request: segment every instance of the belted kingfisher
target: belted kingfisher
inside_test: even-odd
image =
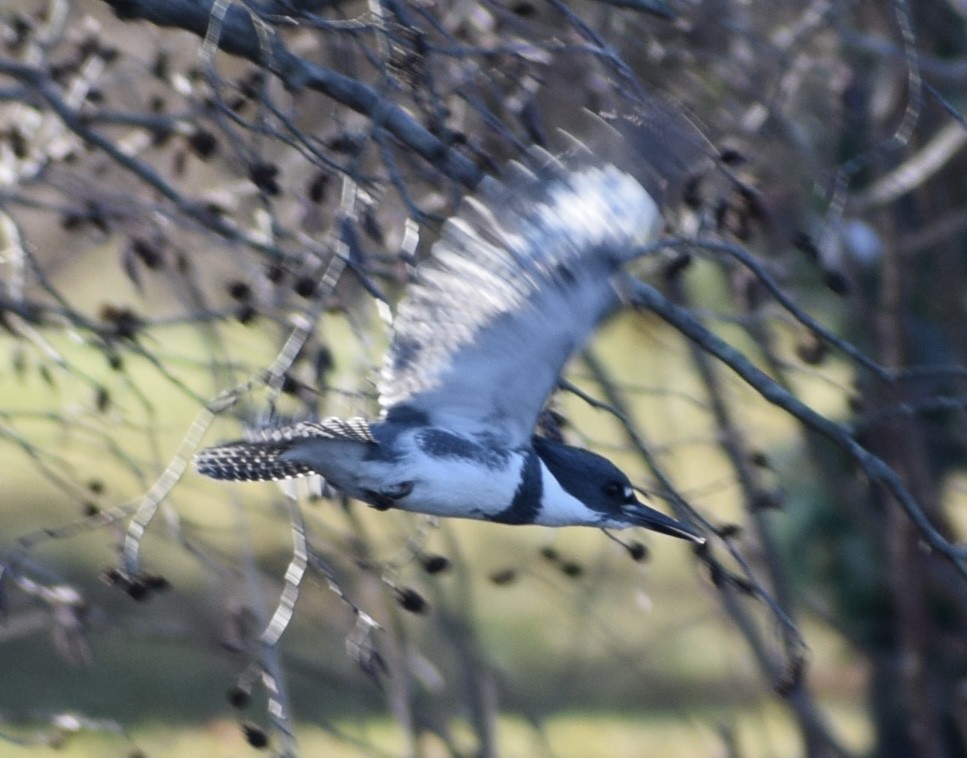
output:
[[[398,309],[378,388],[382,414],[378,420],[328,418],[250,432],[247,439],[205,449],[195,458],[198,472],[216,479],[259,482],[318,474],[339,491],[377,507],[511,524],[582,525],[616,529],[637,526],[700,543],[705,539],[691,527],[641,503],[628,477],[604,456],[534,434],[538,418],[569,357],[582,346],[599,324],[621,306],[622,265],[656,239],[664,222],[655,199],[630,172],[575,142],[568,154],[554,156],[539,149],[508,165],[498,178],[487,178],[444,225],[428,259],[419,265]]]

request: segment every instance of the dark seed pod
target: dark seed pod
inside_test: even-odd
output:
[[[556,549],[550,546],[546,546],[541,548],[540,555],[546,560],[553,562],[559,561],[560,557]]]
[[[810,235],[802,231],[798,231],[793,237],[792,242],[793,246],[805,255],[810,262],[814,263],[818,263],[821,257],[820,252]]]
[[[489,580],[495,585],[499,586],[503,586],[511,584],[517,580],[517,572],[512,568],[507,568],[492,572],[489,576]]]
[[[717,588],[721,588],[728,578],[726,573],[719,564],[715,563],[708,564],[709,573],[709,577],[713,585]]]
[[[430,574],[435,574],[443,572],[447,570],[451,567],[451,563],[449,559],[441,555],[424,555],[421,559],[422,566],[425,571]]]
[[[637,562],[645,562],[650,556],[649,550],[642,542],[634,541],[625,546],[632,559]]]
[[[397,601],[401,607],[410,612],[418,614],[424,614],[428,609],[428,603],[420,594],[411,588],[397,588],[395,591]]]
[[[769,469],[771,466],[767,455],[761,450],[750,452],[749,459],[752,464],[760,468]]]
[[[162,575],[147,574],[142,577],[142,580],[149,590],[158,592],[167,590],[171,588],[170,582]]]
[[[297,295],[304,298],[310,298],[315,293],[317,286],[317,278],[310,276],[301,276],[296,282],[294,288]]]
[[[850,285],[846,276],[841,272],[833,270],[828,270],[823,273],[823,281],[826,287],[836,294],[842,296],[848,295],[850,291]]]
[[[755,587],[750,581],[742,577],[732,576],[731,578],[731,582],[735,589],[742,594],[743,594],[753,597],[757,594]]]
[[[720,154],[720,159],[725,165],[732,166],[740,165],[746,162],[746,157],[737,150],[733,148],[724,148]]]
[[[154,270],[158,269],[164,264],[164,256],[162,250],[156,245],[150,241],[139,237],[131,238],[130,244],[132,253],[143,263],[146,268]]]
[[[285,276],[285,270],[283,266],[277,263],[270,263],[266,266],[265,275],[268,280],[273,283],[279,283]]]
[[[125,581],[126,586],[125,590],[130,597],[137,602],[141,602],[147,599],[149,594],[149,588],[145,583],[138,579]]]
[[[113,586],[120,582],[122,578],[121,573],[116,568],[111,567],[101,571],[100,578],[106,585]]]
[[[330,175],[324,172],[320,172],[314,176],[309,185],[307,194],[312,202],[319,203],[326,199],[326,192],[330,179]]]
[[[192,134],[189,139],[189,144],[192,151],[196,156],[203,160],[207,160],[213,156],[217,149],[217,140],[214,134],[205,130],[199,129]]]
[[[268,736],[264,729],[250,722],[246,722],[241,725],[242,730],[246,740],[251,746],[257,749],[262,749],[268,746]]]
[[[238,322],[244,325],[251,323],[258,316],[258,310],[250,303],[243,303],[236,308],[235,317]]]
[[[584,572],[583,566],[576,562],[570,561],[561,563],[560,568],[563,574],[571,578],[576,578],[581,576]]]
[[[228,702],[236,709],[242,709],[247,707],[250,701],[250,692],[240,686],[236,685],[229,689],[227,693]]]
[[[814,334],[811,334],[796,346],[796,354],[802,362],[808,365],[818,365],[822,363],[828,352],[827,344]]]
[[[663,273],[665,280],[669,282],[673,281],[682,274],[685,270],[691,266],[692,258],[690,254],[685,253],[678,255],[665,266]]]
[[[241,302],[248,302],[252,297],[252,289],[246,282],[235,280],[227,284],[227,290],[230,297],[235,300]]]
[[[258,162],[249,167],[249,179],[262,191],[269,195],[277,195],[280,191],[280,187],[277,181],[279,170],[274,164],[262,162]]]

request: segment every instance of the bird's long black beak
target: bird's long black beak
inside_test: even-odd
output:
[[[691,527],[639,502],[622,508],[622,514],[628,521],[630,525],[640,526],[653,531],[679,538],[689,540],[697,544],[704,544],[707,539]]]

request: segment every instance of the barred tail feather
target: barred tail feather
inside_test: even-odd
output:
[[[253,441],[237,441],[205,449],[196,456],[195,463],[199,473],[217,480],[240,481],[276,481],[311,475],[317,472],[302,462],[281,459],[282,455],[291,448],[291,444]]]
[[[195,462],[198,472],[214,479],[234,481],[276,481],[317,474],[316,470],[302,462],[281,458],[294,447],[324,440],[342,441],[353,443],[376,444],[370,425],[365,419],[358,417],[347,419],[328,417],[318,421],[301,421],[294,424],[249,430],[248,439],[231,442],[205,449],[196,456]]]

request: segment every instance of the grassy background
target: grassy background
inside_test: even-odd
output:
[[[447,635],[462,623],[493,674],[499,712],[500,755],[720,755],[733,738],[746,755],[795,755],[799,744],[790,718],[765,691],[745,643],[723,617],[714,591],[681,541],[645,536],[651,560],[637,564],[598,531],[449,522],[430,532],[424,549],[452,559],[452,571],[428,577],[414,561],[402,562],[394,582],[418,589],[432,604],[427,615],[399,614],[383,581],[353,563],[363,552],[378,561],[393,561],[420,521],[415,517],[317,501],[303,507],[318,548],[330,558],[350,596],[406,642],[417,659],[411,663],[430,713],[460,696],[461,672],[469,663]],[[258,699],[246,714],[233,712],[224,695],[248,659],[222,644],[240,606],[264,618],[274,606],[290,551],[287,520],[275,485],[219,485],[189,473],[174,491],[143,545],[146,567],[168,577],[174,589],[140,605],[96,578],[113,561],[121,526],[45,543],[31,554],[31,560],[83,589],[89,608],[91,661],[71,666],[60,657],[43,626],[17,634],[17,624],[44,623],[43,613],[29,603],[17,607],[0,633],[0,712],[8,722],[3,731],[26,738],[42,733],[52,714],[68,712],[121,724],[148,755],[236,755],[245,750],[238,719],[262,720]],[[174,454],[198,407],[142,358],[130,357],[120,375],[67,339],[53,344],[71,368],[40,382],[34,368],[0,375],[8,424],[39,450],[54,473],[76,482],[104,481],[105,492],[87,494],[101,507],[133,502]],[[382,694],[347,658],[343,642],[354,618],[317,575],[311,575],[281,649],[301,744],[307,755],[401,755],[406,741],[386,709]],[[697,504],[721,521],[740,518],[727,471],[712,443],[703,406],[690,385],[683,346],[673,336],[642,317],[627,317],[605,330],[595,348],[636,399],[635,410],[666,464]],[[49,473],[8,438],[0,527],[6,549],[19,536],[76,518],[80,503],[50,483]],[[861,663],[818,623],[807,622],[814,683],[830,715],[857,749],[870,740],[858,697],[866,674]],[[168,368],[202,395],[211,395],[204,344],[187,328],[173,327],[149,335]],[[620,434],[607,415],[568,398],[567,413],[588,443],[626,466],[636,482],[646,477],[622,448]],[[341,369],[334,383],[352,391],[381,348],[377,339],[370,355],[361,354],[346,322],[332,317],[323,323]],[[750,399],[747,423],[781,468],[785,456],[794,466],[796,445],[787,424]],[[219,327],[225,348],[257,367],[270,359],[272,347],[262,333],[235,326]],[[93,730],[67,740],[63,749],[81,754],[122,755],[132,747],[123,737]],[[80,304],[94,309],[113,267],[97,268],[90,287],[72,290]],[[541,553],[549,547],[582,570],[570,577]],[[232,437],[239,427],[229,418],[217,421],[207,440]],[[811,399],[833,411],[838,396],[816,382]],[[116,301],[136,298],[120,278],[107,284]],[[92,383],[109,388],[110,408],[99,412]],[[473,745],[471,730],[457,722],[453,740]],[[0,743],[2,756],[45,752]],[[426,755],[444,754],[435,737],[426,737]],[[510,571],[515,581],[497,585],[491,577]],[[580,364],[571,378],[583,381]]]
[[[486,684],[495,704],[500,756],[723,756],[797,756],[802,746],[792,719],[759,677],[753,655],[721,609],[718,595],[682,541],[639,534],[651,555],[641,564],[598,531],[447,522],[427,533],[422,549],[449,557],[453,570],[429,577],[404,549],[423,524],[417,517],[303,501],[313,543],[332,565],[348,595],[385,627],[376,637],[391,663],[408,672],[423,713],[446,721],[454,744],[471,754],[475,740],[466,707],[468,683]],[[44,581],[69,583],[84,595],[88,662],[67,661],[54,641],[48,609],[9,587],[0,628],[0,732],[31,745],[0,741],[0,756],[72,755],[231,756],[250,754],[238,722],[266,723],[262,696],[238,713],[225,695],[251,658],[233,646],[239,622],[255,634],[276,604],[291,549],[285,502],[275,485],[223,485],[188,472],[167,500],[143,544],[145,567],[169,579],[173,589],[141,604],[97,579],[115,560],[123,523],[39,543],[26,567]],[[120,372],[71,332],[17,341],[0,332],[0,551],[7,553],[20,537],[77,521],[87,504],[106,509],[135,504],[174,456],[203,401],[270,364],[287,328],[260,320],[247,328],[229,319],[210,326],[156,325],[138,338],[168,372],[128,349]],[[593,346],[633,403],[633,413],[663,465],[692,503],[716,522],[743,521],[734,475],[723,459],[682,338],[644,316],[628,316],[605,329]],[[305,756],[406,755],[410,746],[382,691],[346,656],[345,639],[353,630],[354,616],[317,574],[310,574],[280,649],[286,685]],[[185,314],[184,283],[171,271],[145,277],[140,291],[118,266],[121,239],[82,246],[54,227],[49,213],[22,211],[40,262],[77,309],[95,319],[104,305],[130,306],[156,320]],[[863,661],[815,615],[801,619],[809,647],[810,686],[849,747],[862,751],[872,741],[861,698],[868,674]],[[360,305],[350,316],[326,314],[319,331],[337,362],[325,408],[332,414],[373,413],[372,379],[386,340],[374,310]],[[741,408],[745,432],[771,459],[775,481],[794,494],[815,476],[803,460],[797,429],[728,376],[729,397]],[[612,418],[570,397],[560,399],[572,423],[572,439],[611,457],[642,485],[649,479]],[[849,371],[829,360],[818,375],[800,367],[795,392],[819,411],[837,417],[849,393]],[[189,249],[192,282],[230,313],[223,279],[237,271],[226,247]],[[730,286],[713,265],[695,263],[687,276],[708,311],[731,311]],[[257,418],[267,405],[258,390],[214,423],[205,443],[239,436],[238,417]],[[378,567],[393,564],[392,583],[417,589],[431,604],[426,615],[403,614]],[[225,178],[195,161],[184,180],[200,193]],[[113,25],[119,47],[134,50],[155,33]],[[838,300],[802,301],[828,325],[838,322]],[[439,737],[424,733],[418,746],[428,757],[448,754]],[[165,49],[196,56],[198,41],[183,35]],[[740,348],[749,346],[739,327],[717,327]],[[568,377],[598,395],[579,362]],[[750,600],[771,643],[777,639],[768,616]],[[84,7],[104,24],[113,23],[102,2]],[[768,518],[781,531],[789,517],[777,511]],[[74,731],[64,713],[90,720]],[[245,68],[223,61],[225,77]],[[743,545],[753,563],[758,559],[751,540]],[[791,346],[798,335],[791,330],[781,335]],[[566,574],[561,561],[581,568]],[[61,739],[58,749],[38,744]],[[562,560],[543,557],[551,547]]]

